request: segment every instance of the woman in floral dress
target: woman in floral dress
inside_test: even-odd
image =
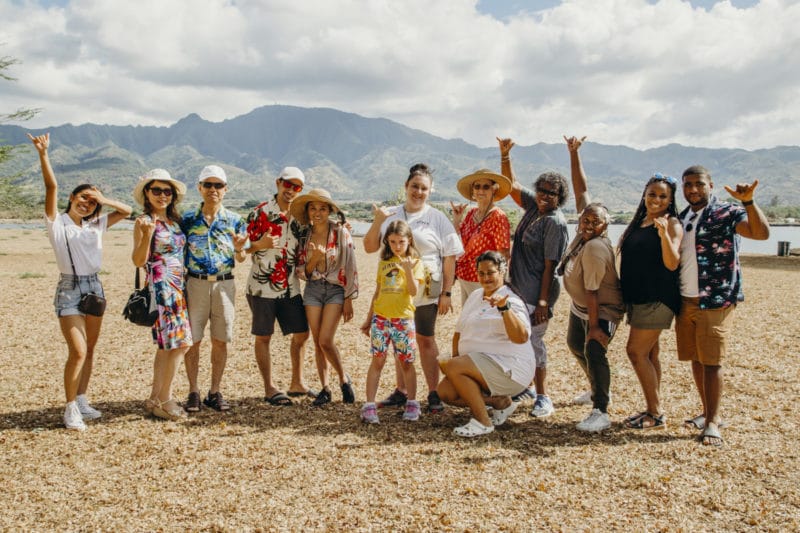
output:
[[[157,346],[154,368],[153,384],[150,396],[145,403],[145,411],[159,418],[177,420],[186,417],[184,410],[172,397],[172,385],[177,368],[185,353],[193,343],[184,292],[184,248],[187,240],[180,228],[180,217],[175,207],[187,190],[184,184],[172,178],[166,170],[154,169],[142,176],[133,193],[135,199],[144,209],[144,214],[137,218],[134,229],[134,249],[131,257],[136,267],[146,267],[147,279],[158,309],[158,318],[152,329],[153,338]]]

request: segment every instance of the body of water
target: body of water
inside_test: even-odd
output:
[[[779,241],[789,241],[791,248],[800,248],[800,226],[772,226],[770,232],[770,239],[763,241],[741,238],[741,249],[742,253],[777,255]],[[0,229],[44,229],[44,222],[31,222],[10,222],[0,223]],[[356,220],[350,220],[354,236],[363,236],[370,227],[370,223]],[[626,226],[622,225],[610,225],[609,230],[609,236],[613,244],[616,245]],[[133,226],[131,222],[124,221],[112,227],[112,230],[130,230]],[[570,239],[575,235],[575,225],[570,223]]]
[[[770,238],[765,241],[760,241],[743,238],[741,240],[741,249],[742,253],[777,255],[778,246],[778,242],[783,241],[790,241],[790,248],[800,248],[800,226],[772,226],[770,232]],[[609,236],[612,242],[616,246],[627,225],[611,225],[609,228]],[[366,222],[351,220],[354,235],[361,236],[369,229],[370,224]],[[575,236],[575,224],[570,224],[569,230],[570,240]]]

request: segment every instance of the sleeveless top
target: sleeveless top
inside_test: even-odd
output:
[[[676,313],[680,310],[681,296],[680,298],[679,269],[671,271],[665,266],[662,258],[661,245],[657,230],[654,226],[634,228],[624,241],[621,251],[621,260],[620,277],[623,299],[626,304],[640,304],[660,302],[667,306]]]

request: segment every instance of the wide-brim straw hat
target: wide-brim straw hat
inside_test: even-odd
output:
[[[170,183],[173,187],[175,191],[175,197],[174,204],[178,204],[183,198],[186,192],[186,185],[183,183],[171,177],[168,171],[158,168],[149,171],[140,177],[138,182],[135,187],[133,193],[133,197],[138,204],[144,207],[144,189],[151,181],[161,181]]]
[[[333,213],[337,213],[341,210],[332,199],[331,195],[326,189],[316,188],[310,190],[305,194],[294,198],[291,203],[290,212],[292,216],[302,225],[309,225],[309,219],[306,211],[306,207],[309,202],[319,202],[326,203],[330,206]]]
[[[475,181],[483,179],[487,179],[497,184],[498,187],[494,195],[494,201],[498,201],[503,199],[511,192],[512,184],[508,178],[500,174],[497,174],[487,169],[480,169],[469,175],[463,177],[457,183],[457,188],[460,194],[468,200],[473,201],[472,186]]]

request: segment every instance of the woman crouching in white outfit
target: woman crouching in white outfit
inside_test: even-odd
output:
[[[465,302],[453,336],[453,358],[440,363],[445,377],[438,386],[439,395],[444,402],[470,409],[472,417],[466,425],[455,428],[454,433],[460,436],[471,437],[488,434],[505,422],[520,403],[512,401],[511,397],[523,391],[533,379],[535,371],[535,354],[529,342],[531,327],[526,306],[519,296],[503,282],[507,268],[506,258],[496,251],[487,251],[476,259],[478,278],[482,288],[473,291]],[[490,417],[487,405],[494,409]]]

